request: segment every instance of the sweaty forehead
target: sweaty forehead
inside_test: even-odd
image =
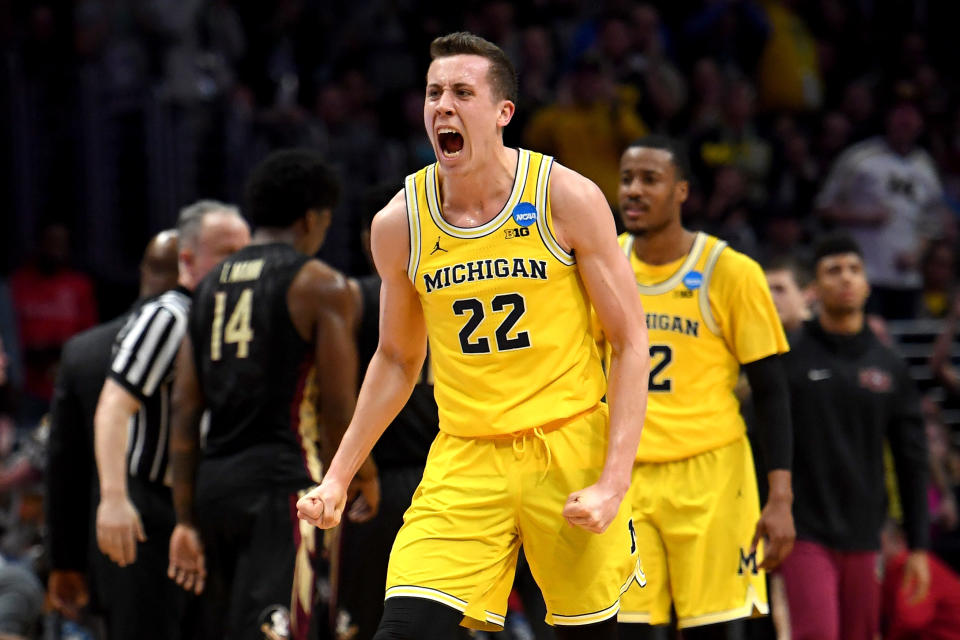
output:
[[[427,84],[450,85],[458,83],[465,83],[473,85],[486,84],[489,69],[490,61],[480,55],[466,54],[437,58],[431,63],[427,73]]]
[[[645,171],[655,171],[666,174],[674,170],[672,153],[664,149],[645,147],[630,147],[622,154],[620,166],[622,170]]]

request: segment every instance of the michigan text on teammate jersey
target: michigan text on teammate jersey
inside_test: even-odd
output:
[[[646,323],[648,330],[657,330],[677,333],[688,336],[699,337],[699,321],[674,315],[651,313],[646,313]]]

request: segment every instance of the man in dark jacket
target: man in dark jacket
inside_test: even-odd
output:
[[[789,382],[794,432],[794,515],[798,537],[793,552],[782,565],[794,640],[869,640],[875,637],[879,623],[880,587],[876,573],[877,554],[886,511],[883,459],[884,438],[889,442],[895,464],[910,551],[904,569],[903,587],[909,600],[922,600],[929,585],[926,485],[926,444],[918,394],[900,357],[878,341],[864,322],[864,306],[870,291],[859,246],[847,237],[831,237],[822,242],[815,254],[815,288],[820,304],[820,316],[804,324],[791,339],[791,350],[784,360]]]
[[[110,610],[110,589],[119,570],[93,547],[93,508],[98,502],[93,445],[93,416],[111,357],[111,349],[116,336],[127,320],[128,313],[119,317],[71,338],[64,347],[51,407],[51,423],[46,482],[47,540],[51,563],[48,593],[52,606],[64,617],[76,618],[90,599],[90,587],[94,587],[93,598],[99,609]],[[155,296],[175,286],[177,279],[177,234],[165,230],[153,238],[147,247],[141,264],[140,301]]]

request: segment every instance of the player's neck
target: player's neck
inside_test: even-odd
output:
[[[450,222],[462,226],[478,226],[487,222],[499,213],[509,198],[516,178],[518,150],[499,145],[495,153],[488,154],[483,160],[478,160],[468,171],[445,172],[441,166],[438,173],[441,207],[444,218]],[[459,224],[466,219],[469,224]]]
[[[821,326],[826,333],[841,335],[854,335],[860,333],[864,327],[865,317],[862,310],[853,311],[829,312],[825,310],[821,310],[819,317],[819,321]]]
[[[678,222],[663,229],[650,233],[635,234],[634,239],[633,250],[639,260],[650,265],[661,265],[670,263],[680,259],[687,255],[693,246],[696,234],[685,229]]]
[[[259,228],[252,235],[250,244],[254,245],[280,243],[288,244],[292,246],[296,245],[296,234],[292,228],[285,229],[267,228]]]

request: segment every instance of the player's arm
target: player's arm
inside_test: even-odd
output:
[[[323,528],[333,527],[339,522],[346,500],[346,490],[351,480],[367,459],[376,441],[399,412],[409,397],[419,376],[426,352],[426,328],[417,292],[407,276],[407,263],[410,252],[404,199],[401,191],[374,219],[372,227],[372,249],[377,269],[382,278],[381,295],[380,335],[378,347],[368,367],[359,395],[353,417],[321,484],[298,502],[298,515],[307,522]]]
[[[288,307],[298,331],[304,328],[314,345],[318,393],[317,410],[319,433],[322,445],[321,456],[325,468],[329,466],[333,454],[349,423],[355,404],[358,360],[355,343],[355,332],[357,317],[357,300],[348,280],[336,271],[317,260],[311,260],[305,264],[291,284],[287,296]]]
[[[357,394],[358,358],[356,344],[356,335],[361,298],[358,284],[318,261],[312,261],[305,264],[292,283],[287,297],[288,307],[298,331],[306,331],[314,344],[316,362],[325,364],[317,369],[318,402],[317,412],[323,467],[327,470],[353,415]],[[351,519],[358,521],[369,519],[376,513],[379,501],[379,482],[376,468],[369,456],[361,467],[349,493],[361,492],[351,508]]]
[[[791,551],[796,536],[792,515],[792,504],[793,500],[791,471],[793,444],[793,436],[789,402],[789,389],[781,355],[775,354],[743,365],[743,369],[750,384],[757,420],[761,427],[759,436],[765,456],[769,489],[768,496],[755,532],[751,552],[755,550],[761,537],[766,540],[764,557],[760,567],[769,570],[776,568]]]
[[[205,575],[205,564],[200,537],[195,524],[194,500],[197,469],[199,462],[200,428],[204,405],[204,399],[200,386],[191,336],[185,335],[176,358],[172,398],[170,445],[170,461],[173,483],[173,499],[177,522],[170,539],[168,576],[188,591],[201,592],[204,585]]]
[[[108,376],[99,396],[94,419],[95,441],[95,452],[100,484],[100,500],[96,517],[96,529],[98,546],[103,553],[122,567],[132,564],[136,558],[136,542],[146,540],[139,514],[128,497],[126,459],[129,435],[129,422],[132,416],[141,409],[141,401],[121,384]]]
[[[789,401],[789,389],[782,357],[789,349],[764,273],[756,262],[726,249],[721,254],[711,278],[710,301],[728,348],[740,364],[751,386],[759,430],[759,437],[765,456],[769,486],[769,494],[756,526],[751,552],[755,550],[761,538],[765,539],[764,557],[760,566],[765,569],[775,568],[791,551],[796,536],[792,513],[792,490],[791,469],[793,457],[793,431]]]
[[[649,368],[648,338],[642,306],[629,265],[618,245],[613,217],[603,193],[592,182],[561,166],[554,166],[551,182],[551,199],[554,225],[558,241],[576,256],[578,269],[611,351],[607,397],[610,408],[610,434],[604,469],[596,484],[570,496],[563,513],[571,523],[596,532],[603,532],[614,517],[629,488],[646,409]]]

